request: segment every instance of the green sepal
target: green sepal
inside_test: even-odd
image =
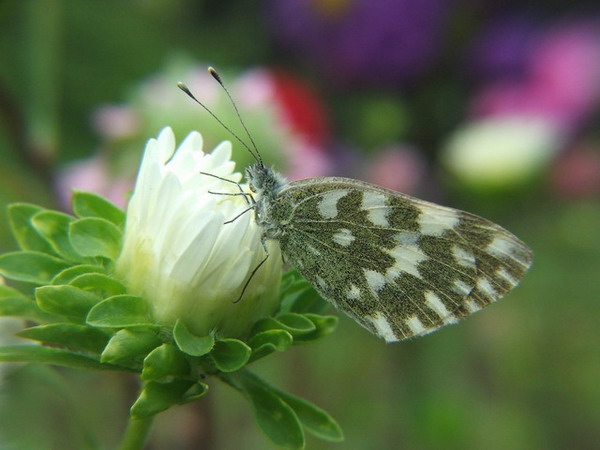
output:
[[[33,251],[23,251],[19,252],[13,252],[0,255],[0,275],[13,280],[26,282],[36,285],[44,285],[49,284],[53,277],[58,273],[69,267],[70,264],[63,260],[47,254]]]
[[[192,356],[202,356],[210,352],[214,346],[214,339],[212,335],[209,335],[200,337],[192,334],[184,324],[179,319],[175,325],[173,331],[173,336],[176,343],[180,350],[185,353]]]
[[[148,354],[162,343],[159,337],[154,330],[142,328],[134,328],[132,329],[122,329],[115,333],[103,350],[100,361],[134,368],[141,368],[144,360]]]
[[[153,381],[147,382],[144,386],[138,398],[132,406],[130,410],[131,417],[136,418],[142,418],[152,416],[169,408],[174,405],[187,402],[186,393],[196,384],[192,381],[180,380],[174,380],[170,382],[164,383]]]
[[[282,280],[280,307],[280,313],[321,313],[328,307],[328,303],[324,301],[312,286],[294,270],[285,273]]]
[[[100,301],[99,297],[93,294],[68,285],[62,285],[54,286],[50,285],[40,287],[35,290],[36,301],[41,310],[64,317],[71,321],[78,322],[84,322],[89,310]]]
[[[40,235],[43,236],[57,254],[61,257],[69,261],[78,262],[82,261],[82,256],[74,250],[69,239],[69,227],[74,218],[66,214],[54,211],[40,211],[31,218],[31,222]]]
[[[93,326],[102,327],[121,328],[143,326],[153,326],[149,313],[147,304],[140,296],[126,295],[117,295],[108,298],[100,302],[90,310],[87,319],[87,323]]]
[[[16,335],[24,338],[51,344],[59,345],[70,348],[93,352],[94,353],[101,353],[109,341],[109,336],[104,332],[98,329],[71,323],[54,323],[24,329]]]
[[[295,344],[299,344],[311,342],[322,338],[332,333],[337,327],[339,321],[338,317],[330,315],[326,316],[308,313],[303,316],[312,321],[315,326],[315,330],[309,333],[297,336],[293,339]]]
[[[242,341],[235,339],[221,339],[216,341],[213,350],[211,351],[211,355],[217,368],[223,372],[231,372],[239,370],[247,364],[252,353],[252,349]]]
[[[316,328],[313,322],[309,319],[300,314],[290,313],[280,314],[277,318],[266,317],[257,321],[253,328],[253,333],[255,334],[259,332],[275,329],[280,329],[288,332],[295,338],[298,336],[313,332]]]
[[[54,321],[56,317],[41,310],[33,299],[22,294],[18,290],[0,284],[0,316],[8,316],[19,317],[32,320],[39,323]]]
[[[21,249],[27,251],[33,251],[55,255],[56,254],[48,242],[39,233],[34,227],[31,221],[32,216],[46,209],[35,205],[24,203],[10,204],[7,209],[9,222],[12,233]]]
[[[168,376],[172,376],[179,377],[189,375],[190,367],[183,353],[174,346],[170,344],[165,343],[151,351],[146,357],[143,362],[143,368],[141,376],[142,380],[149,381],[154,381],[162,379]]]
[[[100,363],[96,359],[72,352],[68,350],[42,346],[38,345],[19,345],[15,346],[10,346],[0,347],[0,362],[28,362],[57,365],[66,367],[80,369],[101,370],[131,371],[131,369],[116,365]]]
[[[101,218],[110,222],[119,227],[123,226],[125,219],[125,214],[123,211],[106,199],[93,193],[81,191],[74,191],[72,198],[72,208],[74,213],[81,218]]]
[[[222,379],[243,393],[250,402],[256,419],[262,431],[276,444],[283,447],[293,449],[303,449],[305,444],[304,433],[299,418],[292,408],[267,384],[246,369],[230,374],[221,374]]]
[[[199,381],[197,381],[182,397],[182,403],[186,403],[198,400],[206,395],[209,389],[209,386]]]
[[[69,284],[83,290],[94,293],[103,299],[117,295],[125,294],[127,291],[125,286],[119,281],[107,275],[99,273],[84,273],[73,279]]]
[[[294,340],[291,334],[284,330],[276,329],[258,332],[248,340],[248,344],[252,349],[252,353],[249,362],[252,362],[268,355],[276,351],[282,352],[288,349],[292,344]]]
[[[105,270],[101,266],[86,264],[71,266],[60,272],[51,280],[51,285],[57,285],[70,284],[72,280],[79,276],[83,274],[92,273],[105,273]]]
[[[88,257],[104,257],[114,261],[117,257],[121,248],[121,241],[122,233],[120,229],[110,221],[99,218],[83,218],[72,222],[70,226],[69,237],[71,243],[77,252],[83,256]]]

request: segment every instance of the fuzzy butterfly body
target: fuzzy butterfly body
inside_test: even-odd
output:
[[[261,226],[263,239],[278,240],[285,261],[294,267],[312,284],[322,297],[388,343],[426,334],[475,312],[499,299],[515,286],[530,266],[532,258],[531,250],[521,241],[498,225],[472,214],[426,202],[394,191],[353,179],[333,177],[313,178],[289,183],[275,171],[258,163],[245,170],[251,190],[256,194],[254,208],[257,225]]]

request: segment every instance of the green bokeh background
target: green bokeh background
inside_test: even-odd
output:
[[[518,289],[506,299],[458,325],[421,339],[388,346],[342,316],[339,331],[321,343],[257,363],[256,371],[277,385],[313,401],[336,417],[346,432],[344,444],[327,444],[308,437],[308,449],[594,449],[600,444],[600,205],[596,197],[568,201],[549,194],[541,181],[523,191],[489,197],[447,186],[446,203],[496,220],[528,243],[535,253],[534,266]],[[93,154],[100,143],[90,124],[92,111],[101,104],[121,102],[134,84],[162,68],[167,57],[182,52],[201,62],[238,69],[256,66],[285,67],[313,82],[331,112],[337,135],[366,150],[391,128],[368,115],[386,110],[396,97],[360,88],[349,94],[336,92],[311,66],[279,50],[269,37],[261,1],[129,0],[3,0],[0,6],[0,250],[15,249],[6,224],[5,204],[22,200],[56,208],[51,185],[57,165]],[[123,432],[128,406],[136,394],[135,381],[123,375],[86,373],[36,366],[11,366],[2,372],[0,399],[0,448],[28,449],[113,448]],[[160,415],[152,439],[152,449],[263,449],[272,447],[255,425],[248,405],[235,391],[212,382],[210,395],[196,405],[177,408]],[[463,120],[466,90],[454,73],[449,72],[421,87],[410,108],[397,110],[398,135],[417,141],[433,161],[440,138]],[[557,2],[529,2],[532,8],[559,15],[571,12]]]

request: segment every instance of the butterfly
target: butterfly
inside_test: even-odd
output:
[[[289,183],[280,174],[258,162],[245,170],[250,189],[255,193],[253,209],[264,239],[278,240],[284,260],[310,282],[322,297],[371,332],[390,343],[427,334],[477,311],[499,299],[517,285],[532,263],[532,253],[526,245],[499,225],[469,213],[431,203],[378,186],[350,178],[330,177],[311,178]]]
[[[531,265],[533,253],[522,241],[495,223],[469,213],[425,201],[375,185],[354,179],[337,177],[321,177],[289,182],[279,173],[264,164],[249,133],[241,121],[254,147],[254,152],[232,132],[256,159],[256,163],[246,168],[246,178],[252,195],[240,193],[247,198],[261,232],[263,243],[272,239],[278,242],[285,262],[293,267],[308,280],[322,297],[371,332],[391,343],[427,334],[473,313],[498,300],[516,286]],[[183,84],[179,83],[179,87],[221,123]],[[230,96],[217,73],[210,67],[210,72]],[[250,278],[268,257],[269,253],[255,269]]]

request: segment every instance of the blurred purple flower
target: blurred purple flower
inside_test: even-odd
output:
[[[473,100],[470,111],[477,117],[524,116],[537,117],[548,121],[567,133],[572,132],[600,105],[600,21],[585,21],[565,23],[545,31],[534,43],[527,64],[526,71],[520,79],[503,79],[487,85]]]
[[[470,60],[469,66],[473,69],[475,75],[486,79],[511,78],[518,78],[523,76],[527,69],[530,58],[535,45],[536,39],[539,35],[539,26],[533,18],[525,14],[514,14],[493,19],[493,22],[477,37],[469,56]]]
[[[362,83],[372,84],[405,82],[411,80],[425,72],[431,66],[438,51],[447,11],[454,2],[449,0],[273,0],[269,3],[268,14],[276,38],[281,45],[313,60],[327,73],[335,78],[337,83],[347,84]]]

